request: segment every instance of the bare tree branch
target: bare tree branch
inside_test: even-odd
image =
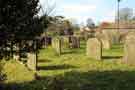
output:
[[[42,14],[44,15],[42,16],[50,16],[54,14],[56,10],[56,4],[55,0],[45,0],[44,3],[40,4]]]

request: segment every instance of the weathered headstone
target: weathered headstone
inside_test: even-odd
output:
[[[104,49],[110,49],[111,48],[111,44],[110,40],[103,38],[105,39],[101,39],[102,45]]]
[[[14,60],[19,61],[20,60],[20,56],[15,54],[14,53],[13,58]]]
[[[63,43],[62,41],[63,45],[64,48],[69,48],[70,46],[70,42],[69,41],[70,37],[68,36],[64,36],[62,37],[63,39]]]
[[[43,48],[46,48],[49,44],[50,46],[52,42],[52,38],[48,36],[44,36],[41,41]]]
[[[37,67],[37,62],[38,56],[37,55],[38,51],[37,53],[38,49],[38,38],[33,39],[35,40],[30,40],[29,43],[28,47],[29,49],[27,55],[27,67],[31,70],[36,71]]]
[[[112,40],[111,35],[107,32],[109,31],[103,31],[98,33],[97,33],[96,37],[102,42],[102,47],[105,49],[111,49],[112,44],[111,41]]]
[[[27,61],[27,67],[31,70],[36,71],[37,67],[37,57],[36,53],[28,53],[27,56],[28,60]]]
[[[96,38],[90,38],[87,42],[87,46],[86,53],[88,57],[98,60],[101,60],[102,54],[102,45],[100,41]]]
[[[102,36],[103,35],[101,39],[102,43],[102,47],[105,49],[111,49],[112,43],[111,42],[112,40],[110,31],[105,30],[105,31],[102,32]]]
[[[80,41],[79,37],[71,36],[70,41],[70,47],[73,48],[80,48]]]
[[[113,29],[109,30],[111,29],[107,29],[103,31],[106,32],[108,35],[112,44],[119,44],[120,42],[120,32],[119,31],[114,29],[113,31]],[[123,31],[123,30],[122,29],[122,31]]]
[[[16,51],[13,55],[13,59],[17,61],[20,61],[21,60],[20,53],[20,49],[21,45],[18,43],[17,43],[15,48],[16,50]]]
[[[110,31],[112,38],[112,44],[120,44],[120,32],[117,30],[111,30],[111,33]]]
[[[57,37],[53,38],[52,42],[52,46],[56,53],[56,54],[60,55],[62,52],[62,38],[60,37]]]
[[[130,65],[135,65],[135,32],[130,32],[127,36],[125,41],[124,50],[124,62]]]

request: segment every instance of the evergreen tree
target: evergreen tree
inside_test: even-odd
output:
[[[37,14],[40,8],[39,9],[38,4],[39,0],[0,0],[0,39],[2,40],[0,40],[4,45],[10,42],[11,47],[12,47],[14,42],[17,41],[25,40],[34,38],[35,37],[41,33],[42,31],[41,25],[40,24],[40,20],[37,16]],[[12,48],[11,49],[12,51]]]

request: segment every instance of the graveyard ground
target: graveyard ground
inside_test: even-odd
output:
[[[25,69],[23,65],[15,65],[17,67],[12,68],[12,71],[10,70],[6,70],[8,74],[13,77],[16,77],[16,81],[11,79],[10,77],[8,82],[10,82],[7,87],[6,90],[134,90],[135,86],[135,67],[126,65],[121,63],[121,61],[123,54],[123,46],[121,45],[113,45],[112,49],[110,50],[103,50],[103,60],[99,61],[91,59],[86,56],[85,47],[86,46],[83,42],[80,49],[70,49],[64,50],[62,55],[58,56],[56,55],[51,47],[49,47],[45,49],[40,50],[38,64],[38,68],[37,75],[35,75],[37,80],[33,80],[33,72],[27,71],[26,68]],[[9,73],[9,72],[14,72],[15,70],[17,74],[13,73]],[[11,69],[7,67],[6,69]],[[15,63],[17,62],[13,62],[11,63]],[[20,69],[17,68],[20,67]],[[9,74],[14,74],[12,75],[11,75]]]

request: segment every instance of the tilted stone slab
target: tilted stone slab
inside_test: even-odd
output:
[[[124,50],[124,62],[130,65],[135,65],[135,32],[130,32],[127,36],[125,41]]]
[[[37,67],[37,57],[36,53],[28,53],[27,56],[28,60],[27,61],[27,67],[31,70],[36,71]]]

